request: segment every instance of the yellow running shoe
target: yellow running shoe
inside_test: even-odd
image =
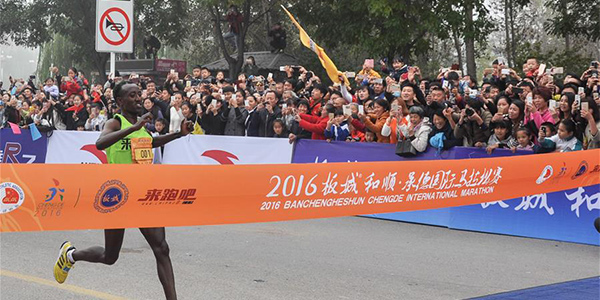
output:
[[[57,282],[63,284],[66,279],[70,270],[74,264],[69,261],[67,254],[70,251],[75,249],[70,242],[66,241],[61,245],[59,255],[55,264],[54,269],[54,276]]]

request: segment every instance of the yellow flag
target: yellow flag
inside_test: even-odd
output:
[[[319,46],[309,37],[305,31],[295,19],[291,13],[282,5],[282,8],[287,14],[298,29],[301,41],[304,46],[310,49],[317,54],[322,65],[325,69],[330,79],[335,83],[340,83],[339,76],[345,77],[343,73],[339,72],[332,60],[328,57],[323,48]]]

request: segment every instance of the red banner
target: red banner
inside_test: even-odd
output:
[[[431,209],[475,204],[600,184],[600,149],[574,152],[482,159],[393,162],[263,165],[200,166],[148,165],[102,165],[0,164],[1,232],[20,231],[61,230],[198,225],[277,221]]]

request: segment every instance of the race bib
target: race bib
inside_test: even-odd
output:
[[[152,148],[152,137],[143,137],[141,138],[131,138],[131,146],[132,160],[134,164],[152,164],[154,158],[154,154]]]

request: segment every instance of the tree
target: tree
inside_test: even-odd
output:
[[[46,42],[51,41],[55,34],[59,34],[65,37],[73,44],[72,55],[79,63],[93,65],[102,80],[106,80],[106,63],[109,58],[109,53],[99,53],[95,51],[95,0],[40,0],[36,1],[2,0],[0,4],[0,12],[3,16],[0,22],[0,38],[4,40],[11,39],[18,45],[33,47],[42,45]],[[136,40],[148,33],[152,33],[168,45],[179,46],[187,34],[187,30],[183,21],[187,12],[187,1],[139,0],[135,2],[134,12],[136,16],[134,25]]]
[[[545,28],[548,33],[565,38],[565,46],[568,51],[571,47],[571,37],[577,37],[587,39],[591,41],[600,41],[600,2],[593,0],[577,0],[573,1],[557,0],[547,0],[546,5],[554,10],[555,14],[545,22]]]
[[[247,48],[247,43],[246,41],[250,28],[258,23],[267,14],[268,14],[277,2],[274,0],[264,0],[263,2],[248,0],[231,2],[224,0],[203,0],[201,3],[206,6],[210,13],[213,33],[218,47],[229,66],[229,76],[235,79],[241,70],[244,63],[244,53]],[[239,34],[236,35],[237,53],[230,53],[223,37],[222,24],[225,22],[224,17],[231,4],[236,5],[242,15],[242,19],[239,30]]]

